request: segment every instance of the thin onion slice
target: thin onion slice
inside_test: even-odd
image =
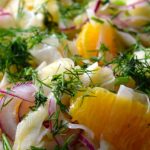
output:
[[[65,28],[61,27],[60,30],[64,32],[73,31],[71,30],[76,30],[76,26],[71,26],[67,28]]]
[[[121,6],[120,9],[121,10],[126,10],[133,9],[138,6],[140,6],[138,7],[142,6],[146,4],[146,6],[149,2],[149,0],[140,0],[142,1],[138,1],[134,3],[131,3],[132,1],[129,3],[131,4],[129,4],[125,6]]]
[[[68,123],[68,125],[67,123],[68,128],[73,129],[81,129],[85,131],[87,133],[89,137],[93,139],[94,138],[94,134],[90,129],[83,125],[77,124]]]
[[[15,21],[13,17],[10,13],[5,11],[4,9],[0,8],[0,27],[4,28],[15,27],[16,25]]]
[[[63,27],[59,29],[62,31],[66,32],[78,29],[78,28],[82,28],[83,25],[89,21],[89,18],[88,18],[84,21],[83,21],[79,27],[75,26],[71,26],[67,28],[63,28]],[[96,13],[97,13],[97,12],[100,7],[102,1],[101,0],[97,0],[95,5],[93,9],[93,12]]]
[[[102,1],[101,0],[97,0],[94,10],[95,14],[97,12],[100,7]]]
[[[48,113],[50,117],[53,113],[57,112],[56,111],[56,102],[53,96],[51,94],[48,107]],[[45,124],[45,127],[50,129],[51,131],[53,127],[52,121],[51,120],[46,122],[47,123],[47,127]]]
[[[81,133],[79,136],[79,140],[82,144],[88,148],[88,150],[95,150],[95,149],[92,143],[91,144],[87,138],[85,138]]]
[[[34,83],[30,82],[27,82],[25,83],[20,83],[15,85],[12,89],[12,90],[16,96],[24,100],[31,102],[33,102],[35,98],[34,97],[35,93],[37,90],[36,86],[32,84]]]
[[[20,83],[22,84],[18,84],[14,86],[11,90],[8,90],[0,89],[0,93],[5,95],[8,96],[12,96],[10,97],[21,99],[25,101],[32,102],[34,101],[34,96],[36,89],[36,88],[33,84],[27,83]]]
[[[55,111],[56,113],[56,102],[53,96],[52,95],[49,102],[48,113],[50,117]]]
[[[15,101],[14,99],[10,102],[4,107],[2,109],[0,112],[0,127],[5,134],[7,134],[8,137],[12,140],[14,140],[15,136],[15,134],[18,122],[19,122],[18,113],[19,105],[21,104],[21,100],[20,100],[16,98],[15,97]],[[7,96],[7,100],[11,99],[12,98]]]
[[[19,117],[18,113],[20,108],[20,104],[23,104],[25,100],[25,102],[30,102],[32,105],[34,101],[34,94],[36,91],[36,87],[31,83],[21,83],[23,84],[18,84],[13,87],[12,88],[10,91],[0,89],[0,93],[4,95],[4,97],[0,100],[1,102],[0,119],[0,127],[4,133],[6,133],[9,138],[13,141],[14,140],[16,131],[17,125],[19,121]],[[5,104],[3,103],[7,104],[3,107],[1,107]]]

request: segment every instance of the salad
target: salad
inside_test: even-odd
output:
[[[150,0],[1,0],[0,3],[0,150],[149,150],[150,144],[150,43]]]

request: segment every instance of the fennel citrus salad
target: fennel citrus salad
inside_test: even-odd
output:
[[[1,0],[0,3],[0,150],[150,150],[150,103],[149,99],[150,95],[150,0]]]

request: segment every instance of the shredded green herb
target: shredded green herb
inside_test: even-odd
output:
[[[11,98],[5,102],[5,101],[7,97],[3,97],[4,99],[4,101],[1,107],[0,111],[10,103],[13,99],[14,98]]]
[[[65,130],[66,132],[67,127],[67,123],[62,120],[58,119],[60,118],[60,110],[57,111],[50,116],[49,120],[53,121],[51,122],[53,123],[51,132],[54,137],[59,134],[62,134]]]
[[[96,50],[102,55],[98,56],[93,56],[89,59],[93,62],[98,62],[103,61],[101,62],[106,63],[107,62],[105,57],[105,53],[110,50],[109,49],[104,43],[101,43],[99,49]]]
[[[33,46],[39,43],[45,38],[50,35],[49,34],[46,30],[44,31],[42,31],[38,28],[33,28],[35,27],[26,30],[18,29],[6,29],[0,28],[0,72],[4,73],[7,72],[9,79],[12,79],[11,83],[18,76],[24,72],[24,68],[32,66],[32,61],[33,63],[34,59],[31,55],[29,51]]]
[[[150,22],[148,23],[141,28],[142,32],[146,33],[150,33]]]
[[[11,146],[5,134],[2,134],[2,139],[3,149],[6,150],[12,150]]]
[[[41,148],[33,146],[32,145],[30,150],[47,150],[45,148]]]
[[[43,107],[46,102],[48,98],[45,96],[44,95],[41,91],[40,89],[35,95],[35,107],[34,105],[31,109],[35,111],[36,109],[37,111],[37,107],[38,108],[42,105],[43,105]]]
[[[68,137],[65,141],[63,145],[56,145],[54,150],[68,150],[70,148],[68,148],[71,143],[73,138],[74,138],[74,135],[72,135]]]
[[[24,7],[25,1],[23,0],[19,0],[18,12],[17,15],[18,19],[22,18],[24,15]]]
[[[65,105],[64,104],[63,105],[61,101],[63,94],[66,94],[72,97],[78,92],[76,91],[79,91],[82,86],[83,88],[83,85],[81,81],[79,76],[85,73],[89,74],[88,73],[90,72],[86,69],[82,68],[77,69],[79,68],[73,68],[69,70],[68,69],[64,72],[62,74],[54,75],[51,81],[51,89],[56,99],[57,103],[60,107],[62,111],[66,111],[67,109]]]
[[[59,0],[57,0],[58,2],[59,9],[61,18],[64,19],[72,19],[78,15],[79,15],[85,11],[86,9],[86,7],[89,2],[89,0],[83,0],[81,1],[77,0],[73,0],[72,4],[66,5],[63,4],[63,1]]]
[[[96,22],[100,23],[101,24],[105,23],[104,22],[103,20],[95,17],[90,18]]]
[[[109,0],[102,0],[102,3],[105,4],[109,3],[111,1]]]
[[[71,57],[71,58],[74,62],[76,66],[81,66],[83,68],[87,68],[89,64],[90,65],[91,64],[88,59],[86,59],[83,57],[79,55],[74,55],[72,56]]]
[[[129,82],[130,78],[131,77],[126,76],[124,77],[117,77],[115,80],[115,85],[119,85],[124,84]]]
[[[11,83],[22,82],[31,81],[35,79],[37,75],[36,69],[35,71],[34,68],[30,67],[25,67],[27,68],[23,68],[20,72],[12,73],[8,72],[8,79]]]
[[[36,12],[36,13],[40,12],[44,15],[44,19],[43,22],[45,26],[49,32],[53,32],[57,33],[59,31],[58,26],[58,25],[55,21],[54,23],[53,17],[49,11],[48,12],[47,6],[48,0],[44,2],[41,6]]]
[[[143,47],[140,45],[134,44],[136,45],[131,46],[129,50],[123,53],[120,53],[118,57],[113,60],[110,64],[114,65],[114,71],[115,75],[121,79],[128,79],[126,78],[131,77],[134,81],[135,79],[136,85],[136,89],[140,90],[150,95],[150,63],[149,65],[148,61],[150,55],[149,54],[149,49],[147,49]],[[137,58],[134,54],[134,52],[138,50],[138,49],[141,50],[145,51],[145,58],[141,60]],[[146,57],[147,56],[149,57]]]

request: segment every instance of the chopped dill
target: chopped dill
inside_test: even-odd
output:
[[[0,71],[4,72],[5,71],[10,71],[11,68],[9,68],[13,65],[15,65],[15,66],[17,70],[17,71],[21,70],[22,67],[25,67],[29,65],[28,59],[29,60],[31,59],[31,55],[30,54],[27,50],[27,46],[25,40],[20,38],[21,37],[16,37],[15,39],[11,39],[11,40],[6,46],[5,41],[1,41],[0,44]]]
[[[118,57],[111,62],[107,64],[111,64],[115,67],[113,69],[116,76],[117,77],[118,77],[124,81],[129,77],[131,77],[136,83],[136,89],[144,92],[149,95],[150,95],[150,64],[148,62],[149,57],[146,57],[143,59],[142,60],[137,58],[134,54],[135,51],[143,49],[142,50],[149,54],[149,49],[147,49],[141,46],[142,45],[138,45],[134,44],[136,45],[131,46],[128,51],[124,52],[125,53],[120,53]]]
[[[72,19],[78,15],[79,15],[85,11],[86,9],[86,7],[89,2],[89,0],[81,0],[83,1],[79,0],[81,1],[77,0],[73,0],[73,1],[72,3],[68,5],[64,5],[63,2],[64,1],[58,0],[57,0],[58,2],[59,9],[60,15],[62,19]]]
[[[41,148],[33,146],[32,145],[30,150],[47,150],[45,148]]]
[[[95,50],[97,51],[102,55],[98,56],[93,56],[89,59],[93,62],[100,62],[100,61],[104,63],[106,63],[107,62],[105,57],[105,53],[110,50],[109,49],[104,43],[101,43],[99,49]]]
[[[34,80],[37,73],[36,70],[35,70],[31,67],[25,67],[27,68],[23,68],[20,72],[12,73],[8,72],[8,79],[11,83],[15,83],[19,81],[19,82],[23,82],[30,81]]]
[[[116,5],[125,5],[126,4],[124,0],[119,0],[112,2]],[[106,1],[107,1],[108,0],[106,0]]]
[[[49,120],[51,120],[53,125],[52,126],[51,132],[54,137],[59,134],[62,134],[65,130],[66,132],[67,127],[67,123],[63,121],[65,120],[60,120],[59,118],[60,114],[60,110],[57,111],[50,116]]]
[[[42,104],[43,107],[46,102],[48,98],[45,96],[44,95],[41,91],[40,89],[39,91],[35,93],[35,107],[34,105],[31,109],[34,111],[38,109]]]
[[[148,23],[141,28],[142,30],[142,32],[146,33],[150,33],[150,22]]]
[[[71,56],[71,58],[74,62],[77,67],[78,65],[82,67],[83,68],[87,68],[88,66],[89,64],[90,66],[90,63],[88,59],[86,59],[83,57],[79,55],[75,55]]]
[[[53,32],[54,30],[55,33],[58,32],[58,25],[55,21],[54,23],[53,17],[49,11],[48,12],[47,5],[48,1],[45,1],[37,11],[37,12],[41,11],[43,13],[44,17],[44,18],[43,22],[46,28],[51,32]]]
[[[72,141],[74,137],[73,133],[72,135],[67,138],[64,142],[63,145],[56,145],[56,146],[54,150],[68,150],[70,148],[68,148]]]
[[[0,28],[0,72],[4,73],[7,72],[9,79],[12,79],[16,77],[18,74],[19,73],[24,71],[24,68],[32,66],[32,63],[34,60],[29,51],[33,46],[39,43],[45,38],[48,36],[48,32],[46,31],[42,31],[38,28],[33,28],[35,27],[28,29],[25,30],[21,29],[6,29]]]
[[[3,149],[6,150],[12,150],[11,146],[5,134],[2,134],[2,139]]]
[[[115,80],[115,85],[119,85],[128,83],[130,79],[130,77],[128,76],[124,76],[126,77],[117,77]]]
[[[99,23],[102,24],[104,23],[104,21],[96,17],[93,17],[90,19],[94,20],[94,21]]]
[[[101,43],[99,49],[100,53],[101,52],[109,51],[109,48],[103,43]]]
[[[102,0],[102,3],[105,4],[110,3],[110,0]]]
[[[108,20],[107,20],[110,25],[119,31],[128,33],[135,36],[137,35],[137,31],[134,31],[130,29],[126,28],[122,28],[113,23],[112,21]],[[115,18],[119,15],[119,12],[117,12],[117,13],[113,15],[111,19],[113,20]]]
[[[83,87],[83,84],[80,79],[80,75],[85,74],[83,73],[87,73],[87,75],[89,71],[87,69],[81,68],[77,69],[79,68],[73,68],[69,70],[67,68],[66,71],[61,74],[55,75],[53,77],[51,81],[51,89],[56,99],[57,103],[60,107],[62,111],[66,111],[67,109],[67,108],[63,103],[62,105],[61,99],[64,93],[65,94],[66,94],[70,96],[71,97],[75,96],[75,95],[80,89],[81,88]]]
[[[3,102],[0,110],[1,110],[9,104],[13,99],[14,98],[11,98],[5,102],[5,101],[7,97],[4,97],[4,102]]]
[[[59,119],[61,118],[60,114],[61,116],[60,112],[61,114],[60,110],[58,110],[55,112],[50,116],[49,115],[49,120],[48,120],[51,125],[50,130],[54,140],[56,143],[56,145],[54,149],[57,150],[68,150],[68,147],[71,143],[74,138],[74,136],[76,135],[72,134],[68,137],[66,137],[68,138],[64,137],[65,139],[63,144],[59,143],[59,140],[57,139],[57,135],[62,135],[60,136],[66,135],[67,130],[68,132],[68,128],[67,126],[68,122],[64,120]]]
[[[17,15],[18,19],[22,18],[24,15],[24,7],[25,1],[23,0],[19,0],[18,10]]]

